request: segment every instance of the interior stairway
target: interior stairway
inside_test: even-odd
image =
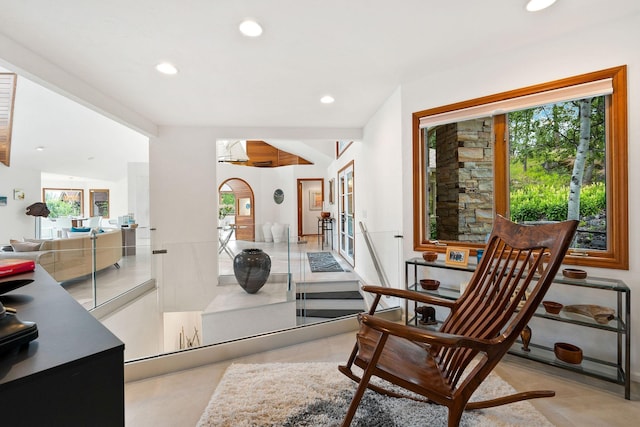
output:
[[[300,282],[296,283],[296,313],[298,320],[298,324],[305,324],[360,313],[367,310],[364,298],[360,292],[360,284],[359,280],[355,280]]]

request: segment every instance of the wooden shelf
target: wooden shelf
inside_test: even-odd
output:
[[[616,293],[616,317],[606,324],[599,324],[589,317],[563,311],[556,315],[547,313],[542,305],[534,312],[534,317],[543,319],[611,332],[617,334],[617,356],[614,362],[584,356],[581,364],[574,365],[560,361],[556,358],[552,348],[533,343],[528,344],[531,351],[526,352],[521,349],[522,343],[516,343],[509,352],[510,354],[615,383],[623,385],[626,400],[630,400],[630,297],[630,289],[622,280],[596,277],[588,277],[584,279],[569,279],[559,274],[553,281],[553,285],[586,288]],[[459,289],[448,286],[440,286],[436,291],[428,291],[421,288],[418,283],[418,268],[433,268],[455,270],[470,273],[475,272],[475,264],[462,267],[447,265],[443,261],[427,262],[420,258],[413,258],[405,261],[405,285],[406,289],[455,301],[460,295]],[[416,316],[410,316],[408,302],[405,302],[405,324],[413,324],[423,328],[428,326],[419,325]],[[412,280],[409,276],[411,267],[413,271]]]

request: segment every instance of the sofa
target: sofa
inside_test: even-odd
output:
[[[39,250],[23,251],[0,251],[0,259],[30,259],[35,261],[45,269],[56,281],[61,282],[92,274],[93,250],[93,242],[90,233],[78,233],[81,235],[65,238],[39,241],[33,240],[18,243],[34,243],[33,247],[39,243]],[[120,229],[106,229],[96,235],[96,271],[112,266],[119,267],[118,263],[122,256],[122,233]]]

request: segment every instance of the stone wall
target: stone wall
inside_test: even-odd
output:
[[[470,242],[483,242],[492,229],[493,213],[493,156],[491,118],[483,118],[445,125],[436,130],[436,171],[437,191],[436,204],[437,226],[437,239],[442,240],[452,240]]]

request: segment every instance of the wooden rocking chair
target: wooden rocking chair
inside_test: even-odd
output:
[[[498,215],[481,260],[464,293],[456,300],[447,300],[408,290],[371,286],[365,286],[363,290],[377,294],[369,313],[359,315],[360,328],[355,346],[346,365],[339,366],[339,370],[359,384],[342,425],[349,427],[366,388],[394,397],[409,397],[385,389],[369,382],[373,375],[426,398],[422,401],[448,406],[448,427],[458,426],[464,410],[481,409],[533,398],[555,396],[554,391],[529,391],[485,401],[467,403],[473,393],[510,348],[530,319],[541,302],[560,266],[577,227],[577,221],[529,226],[517,225]],[[404,298],[421,303],[448,307],[450,312],[438,332],[392,322],[373,315],[382,295]],[[364,370],[361,378],[351,370],[354,364]]]

